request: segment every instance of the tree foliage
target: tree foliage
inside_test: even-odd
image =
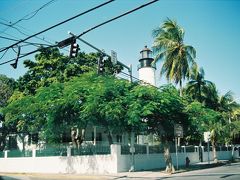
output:
[[[190,81],[187,83],[186,88],[186,93],[191,96],[192,99],[195,100],[199,101],[201,103],[205,103],[205,100],[209,97],[205,96],[207,95],[214,84],[210,81],[207,80],[203,77],[205,77],[205,73],[203,69],[203,68],[198,69],[197,65],[195,65],[193,69],[193,72],[190,77]]]
[[[35,61],[27,60],[24,61],[25,66],[28,70],[23,77],[18,78],[18,86],[19,90],[25,93],[30,94],[34,94],[36,90],[41,87],[45,87],[49,86],[52,82],[63,82],[67,81],[73,77],[78,76],[86,72],[96,71],[97,60],[98,54],[94,53],[86,54],[83,52],[79,53],[76,58],[70,58],[61,54],[57,48],[53,48],[49,49],[43,48],[40,53],[35,56]]]
[[[154,43],[153,46],[153,51],[156,55],[154,62],[161,60],[163,60],[163,65],[161,69],[161,74],[165,74],[167,79],[172,81],[177,84],[180,83],[180,92],[182,96],[182,83],[185,78],[189,78],[191,73],[192,65],[195,64],[196,50],[192,46],[184,44],[184,36],[185,34],[184,29],[179,26],[176,21],[169,19],[165,20],[161,26],[153,30]]]
[[[1,96],[0,101],[0,108],[6,106],[7,104],[8,99],[10,98],[13,93],[16,86],[15,80],[11,78],[6,77],[8,76],[2,75],[0,73],[0,98]]]

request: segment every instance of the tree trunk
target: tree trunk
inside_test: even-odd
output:
[[[25,134],[19,134],[19,136],[23,144],[22,149],[23,153],[24,151],[24,157],[25,155],[25,145],[26,147],[25,138]]]
[[[74,148],[77,148],[78,146],[77,141],[77,137],[76,139],[77,135],[77,131],[76,128],[71,128],[71,138],[73,145]]]
[[[171,155],[170,152],[170,148],[169,143],[170,142],[166,141],[164,143],[164,156],[166,164],[166,170],[164,170],[168,173],[174,173],[175,171],[172,161]]]
[[[203,162],[203,157],[202,144],[202,140],[200,138],[199,147],[199,158],[200,162]]]
[[[182,84],[182,80],[179,81],[180,89],[180,97],[184,96],[183,95],[183,89]]]
[[[0,137],[0,151],[3,151],[4,150],[6,145],[6,141],[7,133],[3,132],[2,131],[2,135]]]
[[[217,163],[218,162],[216,148],[216,143],[214,139],[212,139],[212,145],[213,157],[214,163]]]
[[[112,140],[111,130],[110,132],[109,128],[107,128],[108,133],[108,137],[109,145],[113,144],[113,138]]]
[[[198,94],[199,98],[199,102],[202,103],[201,89],[201,87],[199,83],[198,85],[198,92],[199,96]]]
[[[81,130],[81,134],[79,138],[79,143],[78,141],[79,144],[79,148],[83,142],[85,138],[85,134],[86,130],[85,128]]]
[[[78,130],[80,129],[76,127],[72,127],[71,130],[71,138],[73,145],[73,147],[78,149],[81,145],[83,142],[85,138],[85,134],[87,125],[85,125],[85,127],[80,130]]]

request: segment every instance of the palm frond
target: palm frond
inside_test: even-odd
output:
[[[152,35],[154,38],[157,37],[164,32],[161,28],[162,27],[158,27],[156,28],[152,31]]]
[[[186,45],[185,44],[184,49],[186,49],[187,52],[191,55],[192,59],[195,59],[196,57],[196,52],[195,48],[191,47],[193,46]]]

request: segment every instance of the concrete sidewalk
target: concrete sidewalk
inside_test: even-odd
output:
[[[83,174],[40,174],[36,173],[32,174],[26,174],[4,173],[0,173],[0,180],[10,180],[8,179],[15,180],[60,180],[64,179],[71,180],[83,179],[85,180],[92,179],[103,180],[107,180],[122,179],[120,180],[129,179],[157,179],[171,176],[171,175],[163,173],[159,171],[143,171],[139,172],[128,172],[113,174],[106,174],[102,175],[102,174],[97,175]]]
[[[189,168],[181,167],[180,166],[178,170],[175,170],[175,173],[170,174],[165,172],[164,169],[160,169],[145,171],[127,172],[118,173],[111,176],[113,177],[111,178],[115,177],[115,179],[129,179],[133,178],[146,179],[157,179],[171,177],[172,175],[196,170],[205,169],[217,167],[225,165],[229,163],[229,161],[225,160],[222,161],[217,162],[219,163],[215,163],[212,161],[209,162],[211,163],[206,162],[202,162],[194,164],[191,164]]]
[[[189,168],[181,167],[172,174],[165,173],[164,169],[160,169],[145,171],[128,172],[124,172],[113,174],[98,174],[100,175],[90,174],[41,174],[35,173],[29,174],[21,173],[23,174],[7,173],[0,173],[0,179],[7,180],[9,177],[12,178],[20,180],[39,180],[43,179],[43,180],[47,179],[48,180],[75,179],[113,179],[122,179],[120,180],[129,179],[159,179],[166,178],[170,177],[175,174],[191,171],[202,169],[206,169],[221,166],[228,163],[228,161],[221,161],[220,163],[216,164],[212,162],[211,161],[209,165],[208,162],[204,162],[190,165],[190,167]]]

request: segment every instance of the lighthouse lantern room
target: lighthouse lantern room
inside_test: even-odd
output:
[[[139,61],[140,64],[138,66],[139,75],[139,79],[147,83],[155,86],[156,85],[155,74],[156,68],[155,64],[151,63],[155,60],[152,57],[152,52],[146,45],[142,51],[140,51],[140,55],[141,54]]]

